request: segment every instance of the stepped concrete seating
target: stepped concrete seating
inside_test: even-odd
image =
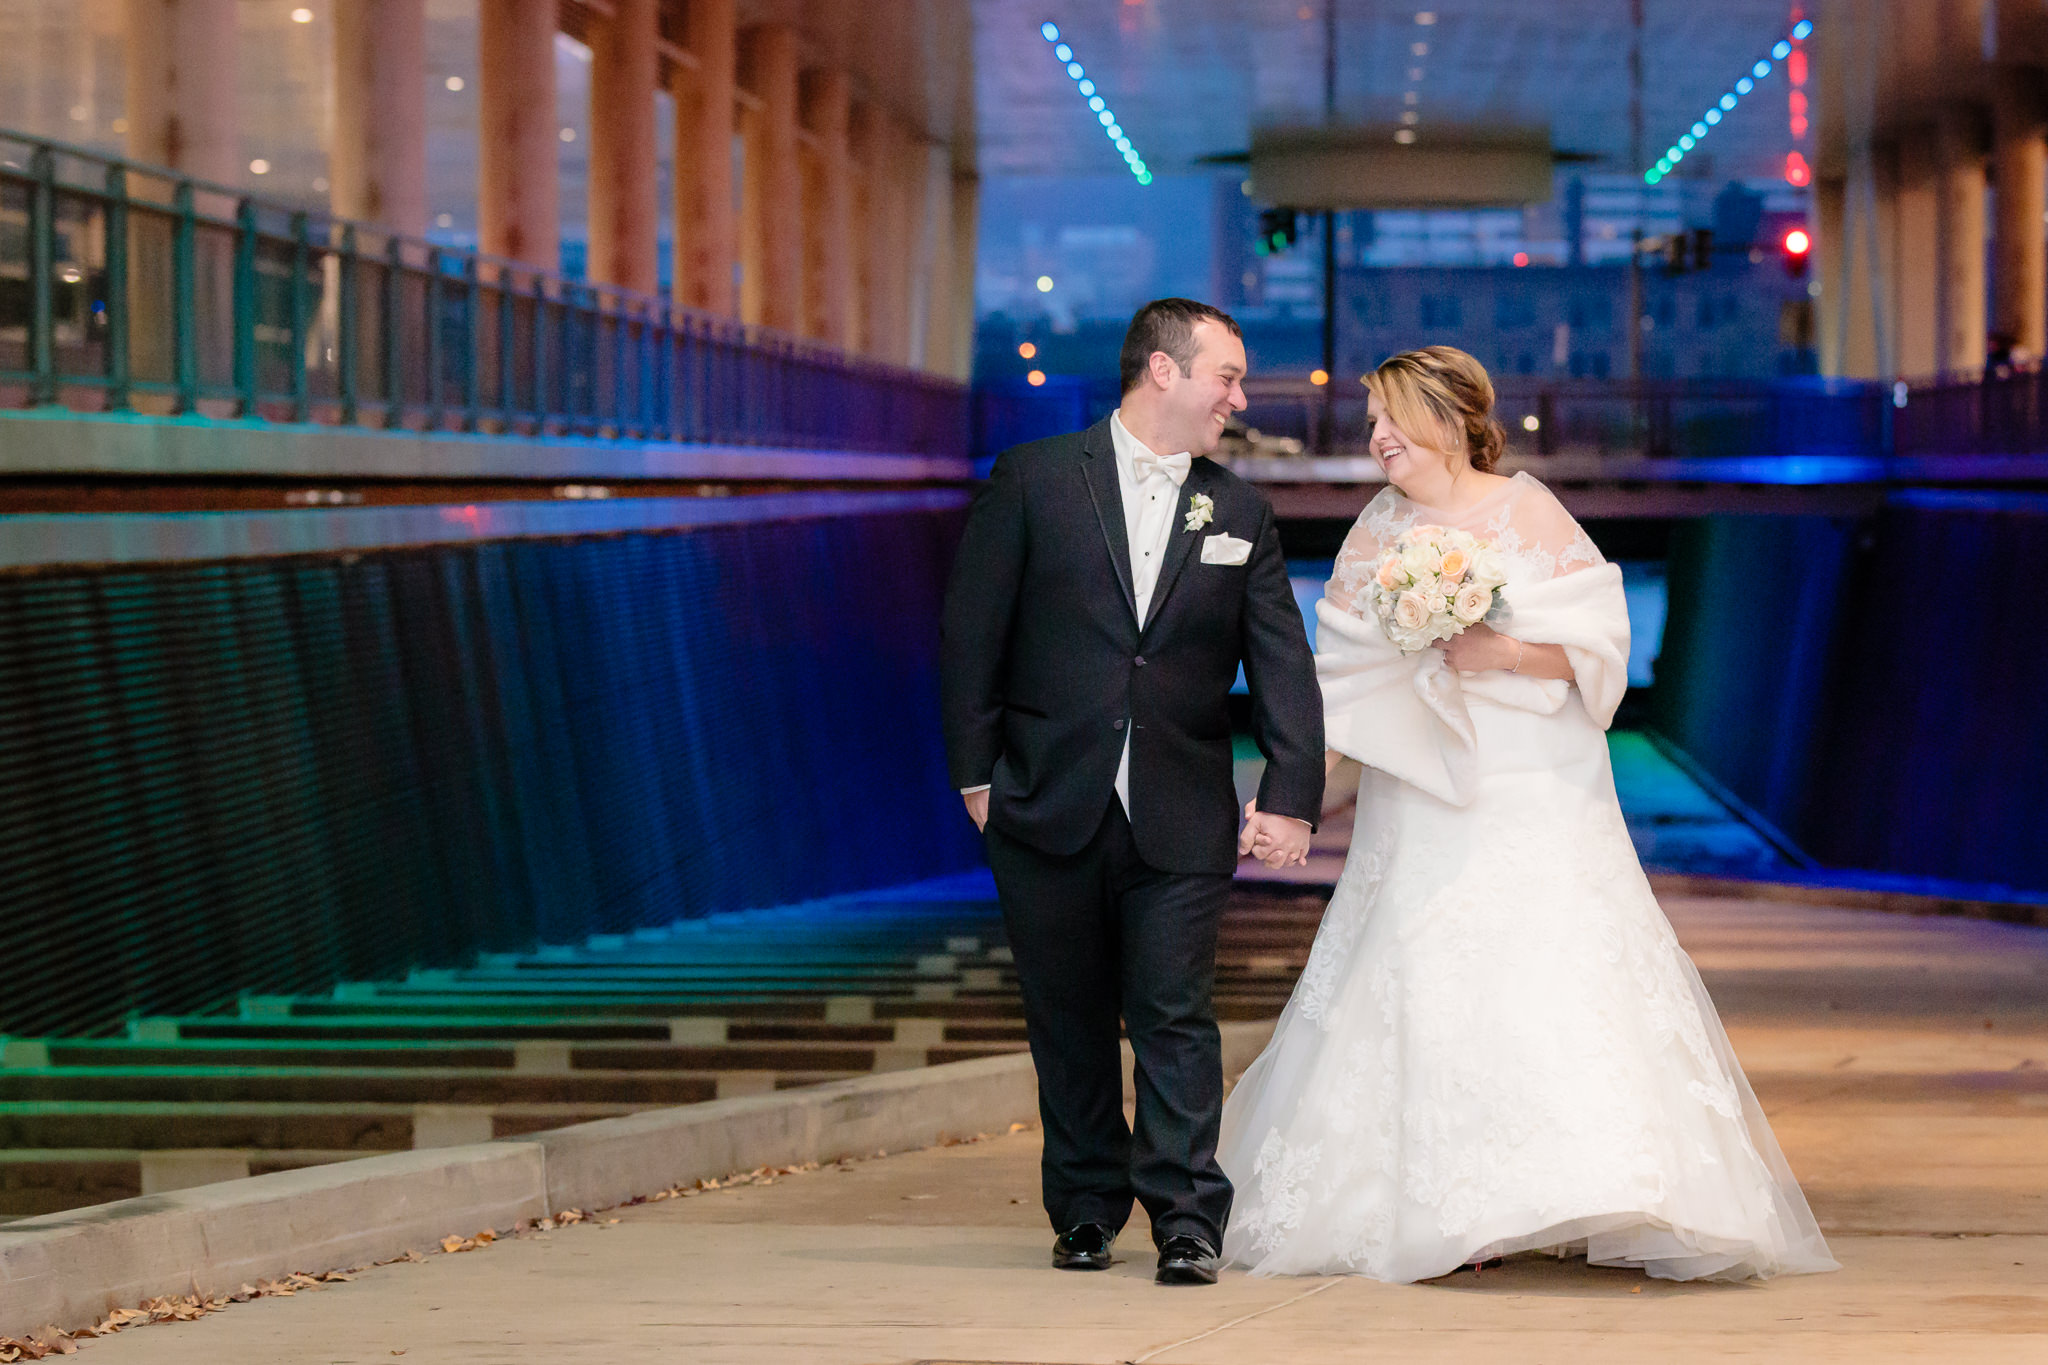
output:
[[[321,997],[247,996],[216,1015],[133,1019],[125,1037],[7,1039],[0,1043],[0,1221],[387,1152],[515,1138],[652,1109],[768,1093],[870,1074],[1021,1052],[1026,1044],[1012,961],[986,883],[955,899],[863,897],[829,905],[723,915],[661,929],[486,957],[467,968],[413,971],[404,981],[343,983]],[[1277,1017],[1305,960],[1324,902],[1317,888],[1245,887],[1224,923],[1217,981],[1218,1014],[1227,1021]]]

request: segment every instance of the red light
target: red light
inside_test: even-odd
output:
[[[1786,233],[1783,240],[1784,250],[1793,255],[1805,255],[1811,248],[1811,237],[1805,229],[1793,228]]]
[[[1787,154],[1785,164],[1784,177],[1789,184],[1798,187],[1804,187],[1811,182],[1811,170],[1802,154],[1795,150]]]
[[[1808,60],[1804,51],[1796,47],[1788,57],[1788,76],[1791,84],[1796,87],[1805,85],[1808,77]]]
[[[1526,267],[1529,263],[1529,255],[1525,252],[1516,252],[1512,258],[1514,266],[1519,267]]]

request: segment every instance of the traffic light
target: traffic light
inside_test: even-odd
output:
[[[1807,274],[1812,246],[1812,239],[1808,230],[1802,227],[1794,226],[1786,231],[1781,240],[1781,256],[1788,276],[1794,279],[1802,278]]]
[[[1254,246],[1255,253],[1262,256],[1282,252],[1295,243],[1298,234],[1297,213],[1293,209],[1275,208],[1260,211],[1259,234]]]
[[[1663,246],[1666,272],[1673,275],[1679,275],[1694,271],[1711,270],[1714,250],[1713,231],[1708,228],[1696,228],[1689,231],[1681,229],[1665,238]]]

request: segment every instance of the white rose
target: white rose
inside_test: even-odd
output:
[[[1400,629],[1407,632],[1421,631],[1427,626],[1431,614],[1426,600],[1420,592],[1410,591],[1400,595],[1394,604],[1393,620]]]
[[[1465,624],[1470,625],[1482,620],[1492,606],[1492,591],[1480,583],[1468,583],[1458,593],[1452,604],[1452,612],[1456,619]]]
[[[1474,581],[1498,586],[1506,582],[1505,566],[1499,552],[1489,545],[1475,551],[1469,578]]]

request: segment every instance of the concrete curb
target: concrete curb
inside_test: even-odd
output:
[[[77,1328],[158,1295],[230,1292],[246,1281],[359,1264],[433,1247],[444,1235],[507,1227],[564,1209],[605,1207],[673,1185],[752,1169],[919,1148],[1037,1118],[1035,1077],[1027,1054],[1016,1054],[865,1077],[780,1093],[657,1110],[487,1144],[399,1153],[236,1180],[0,1224],[0,1335],[23,1335],[49,1323]],[[1265,1048],[1273,1022],[1222,1024],[1225,1074],[1237,1075]]]

